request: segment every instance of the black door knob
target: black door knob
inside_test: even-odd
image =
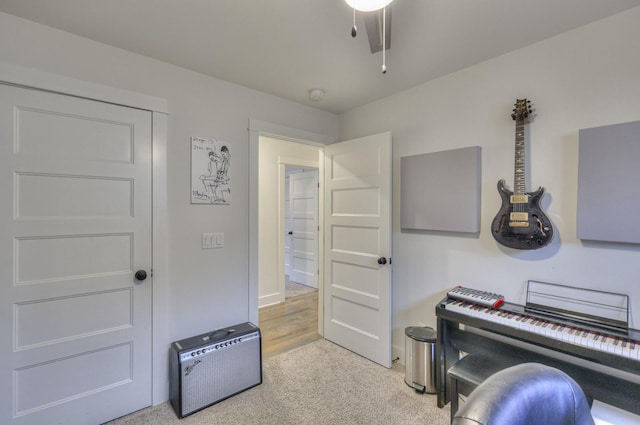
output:
[[[377,260],[378,264],[383,265],[387,263],[387,259],[385,257],[381,257]]]
[[[147,278],[147,274],[145,270],[138,270],[135,274],[135,279],[139,281],[143,281]]]

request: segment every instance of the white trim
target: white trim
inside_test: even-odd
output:
[[[317,146],[322,146],[336,142],[334,137],[319,134],[300,129],[292,128],[255,119],[249,118],[249,131],[257,131],[263,136],[272,136],[277,139]]]
[[[0,60],[0,82],[11,85],[20,86],[84,98],[109,103],[168,114],[167,100],[122,89],[115,88],[91,82],[71,78],[9,63]]]
[[[285,246],[285,224],[283,220],[285,216],[285,202],[286,194],[283,192],[285,187],[285,170],[287,165],[311,168],[318,171],[318,207],[317,216],[319,229],[323,229],[322,225],[324,216],[324,205],[321,200],[324,198],[323,188],[320,183],[320,179],[324,174],[321,170],[324,164],[320,162],[320,154],[317,161],[312,161],[290,157],[278,157],[279,173],[278,225],[280,229],[278,233],[278,287],[281,294],[282,300],[286,300],[285,260],[284,256]],[[318,274],[317,278],[318,298],[318,333],[323,336],[324,322],[324,316],[323,303],[324,285],[323,281],[324,271],[323,261],[324,257],[324,231],[319,230],[317,236],[317,256]],[[318,150],[322,153],[322,147]]]
[[[319,169],[320,165],[318,161],[311,161],[302,159],[298,159],[293,157],[286,157],[278,156],[278,164],[289,165],[317,169]]]
[[[152,191],[153,205],[152,216],[153,238],[152,279],[153,285],[152,308],[152,404],[156,405],[165,402],[169,397],[169,385],[167,369],[169,362],[167,347],[169,343],[168,328],[168,316],[169,312],[168,299],[169,276],[168,233],[167,171],[167,145],[168,115],[154,111],[152,115],[153,124],[152,167]]]
[[[168,364],[168,326],[167,322],[168,310],[168,222],[167,199],[167,145],[168,109],[166,100],[146,95],[65,77],[15,65],[0,61],[0,83],[51,92],[130,107],[152,111],[152,151],[153,155],[152,170],[152,264],[153,276],[151,281],[153,285],[152,303],[152,381],[151,386],[153,405],[165,402],[169,396],[169,386],[167,370]]]
[[[259,300],[258,275],[259,277],[259,239],[258,235],[259,223],[259,140],[260,135],[258,128],[252,129],[250,124],[249,133],[249,187],[248,194],[249,198],[248,219],[248,301],[247,312],[248,320],[255,324],[259,324],[258,316]]]
[[[260,297],[260,304],[259,308],[267,307],[268,306],[278,304],[282,302],[281,295],[280,293],[274,293],[276,294],[271,294]]]
[[[248,213],[249,229],[249,256],[248,268],[249,286],[248,313],[249,321],[258,324],[259,294],[258,282],[259,276],[258,266],[259,243],[258,239],[259,217],[259,136],[272,136],[276,138],[320,147],[319,152],[318,166],[320,187],[319,210],[324,211],[323,199],[324,187],[324,165],[323,142],[332,143],[336,141],[333,137],[318,134],[249,118],[249,209]],[[322,283],[324,279],[324,248],[319,251],[319,265],[320,273],[318,281],[319,293],[319,307],[323,306],[324,292],[324,287]],[[318,331],[320,335],[324,335],[324,309],[318,308]],[[319,225],[323,230],[324,222],[323,213],[319,215]],[[323,231],[319,239],[319,244],[323,244]]]

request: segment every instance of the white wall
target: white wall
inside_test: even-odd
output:
[[[320,150],[318,146],[275,139],[268,137],[261,137],[259,148],[259,282],[258,290],[259,296],[259,305],[263,306],[284,301],[285,297],[284,288],[284,265],[281,261],[282,253],[279,244],[279,236],[284,234],[284,224],[280,218],[280,209],[284,204],[285,193],[278,193],[284,189],[284,170],[285,164],[311,166],[319,167],[320,155]]]
[[[631,296],[633,313],[640,309],[640,288],[637,277],[640,250],[637,246],[583,243],[575,237],[578,129],[640,119],[640,61],[636,45],[640,35],[640,7],[629,11],[464,70],[341,115],[339,132],[336,116],[244,88],[0,13],[0,60],[167,99],[169,107],[168,134],[169,273],[168,334],[171,340],[243,320],[252,315],[247,285],[248,267],[249,161],[247,124],[250,117],[344,140],[391,130],[394,138],[394,344],[397,354],[403,354],[405,326],[418,324],[435,325],[434,305],[450,287],[458,283],[503,292],[510,301],[521,302],[526,280],[533,279],[625,292]],[[438,234],[407,234],[399,231],[399,164],[402,156],[473,145],[483,146],[482,231],[478,238]],[[494,184],[502,177],[513,185],[513,124],[508,115],[517,96],[532,98],[538,111],[530,128],[529,189],[542,185],[548,190],[543,204],[556,227],[556,241],[541,251],[514,252],[501,249],[486,230],[500,205]],[[232,206],[225,207],[189,205],[189,137],[193,135],[228,141],[231,150]],[[225,249],[201,251],[201,232],[225,232]]]
[[[510,302],[522,303],[527,280],[531,279],[630,294],[634,327],[640,326],[640,282],[638,278],[640,248],[636,245],[588,243],[576,239],[578,129],[640,120],[640,59],[637,43],[640,38],[640,7],[631,10],[441,78],[400,94],[361,107],[341,115],[340,136],[343,140],[390,130],[393,136],[394,194],[393,268],[394,354],[404,357],[404,327],[422,324],[435,327],[434,306],[452,286],[459,284],[503,293]],[[402,233],[399,227],[400,157],[469,146],[482,146],[481,233],[477,238],[453,234],[424,234]],[[534,102],[535,116],[529,127],[528,191],[543,185],[547,191],[542,204],[556,228],[555,238],[550,246],[534,251],[505,250],[494,241],[488,229],[501,204],[495,184],[503,177],[513,189],[514,122],[509,118],[515,99],[529,97]]]
[[[167,154],[169,253],[169,282],[167,305],[167,346],[171,341],[247,320],[257,315],[257,302],[251,303],[249,292],[249,138],[248,127],[250,118],[328,136],[331,140],[337,138],[338,116],[281,99],[59,31],[0,12],[0,61],[166,99],[169,107]],[[190,136],[196,136],[221,140],[228,144],[231,154],[231,206],[190,205]],[[225,232],[225,245],[223,249],[201,250],[201,236],[202,232]]]

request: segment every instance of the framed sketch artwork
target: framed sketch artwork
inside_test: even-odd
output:
[[[231,185],[229,172],[230,170],[230,161],[231,157],[228,145],[224,142],[196,137],[191,137],[191,204],[200,204],[230,205]]]

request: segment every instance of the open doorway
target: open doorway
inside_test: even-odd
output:
[[[322,309],[321,304],[322,278],[320,274],[322,261],[322,245],[319,237],[321,226],[320,165],[322,145],[299,143],[260,135],[259,145],[258,262],[259,325],[263,336],[263,355],[268,356],[277,354],[321,338]]]
[[[321,188],[320,207],[323,235],[320,259],[319,299],[323,301],[318,312],[318,333],[333,342],[387,367],[391,367],[391,263],[382,261],[391,258],[391,165],[392,161],[391,132],[386,132],[338,143],[321,137],[309,139],[323,142],[317,144],[319,160],[315,163],[319,166]],[[287,134],[287,128],[250,119],[250,194],[249,223],[250,227],[249,250],[249,288],[248,307],[250,320],[258,324],[259,284],[258,269],[259,245],[265,240],[257,235],[264,227],[259,221],[259,199],[268,196],[261,187],[258,163],[263,150],[261,140],[263,134]],[[293,130],[289,140],[304,140],[309,133]],[[285,229],[276,227],[275,239]],[[271,223],[271,228],[277,221],[276,217]]]

